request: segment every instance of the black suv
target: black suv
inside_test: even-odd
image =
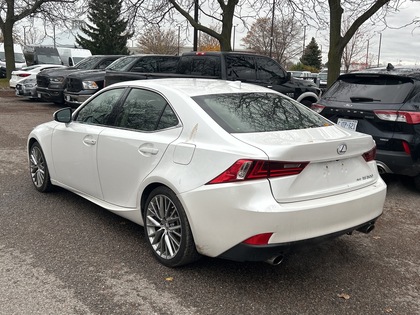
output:
[[[415,186],[420,190],[420,68],[412,68],[394,67],[390,64],[385,68],[377,68],[341,75],[322,97],[318,104],[313,104],[312,109],[341,126],[348,129],[372,135],[377,144],[377,165],[380,173],[392,173],[414,177]]]

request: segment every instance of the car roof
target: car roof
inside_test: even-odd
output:
[[[416,66],[393,66],[390,62],[386,67],[382,67],[370,68],[362,70],[341,75],[341,76],[345,76],[355,74],[372,74],[393,75],[407,77],[414,78],[412,79],[420,80],[420,67]]]
[[[215,94],[242,93],[249,93],[253,92],[266,93],[273,93],[278,94],[274,90],[251,84],[243,83],[239,81],[229,81],[214,79],[181,78],[172,78],[168,79],[157,79],[141,80],[127,81],[116,83],[110,86],[110,88],[120,86],[144,87],[146,88],[155,89],[159,91],[176,91],[187,96],[194,97],[192,96]]]

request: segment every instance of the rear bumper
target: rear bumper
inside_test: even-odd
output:
[[[392,173],[400,175],[412,176],[416,176],[420,174],[420,161],[413,161],[412,157],[404,152],[389,151],[381,150],[377,150],[376,158],[378,166],[380,173]]]
[[[274,258],[274,257],[283,256],[288,252],[296,248],[312,246],[341,236],[346,234],[350,234],[354,231],[366,226],[374,225],[377,219],[376,218],[357,226],[348,229],[317,237],[310,239],[292,242],[276,244],[272,244],[263,246],[252,245],[241,243],[228,250],[219,256],[218,257],[220,258],[243,262],[244,261],[267,261]]]
[[[316,199],[285,203],[278,203],[273,197],[268,183],[262,182],[240,185],[229,184],[213,185],[206,185],[196,190],[181,194],[179,197],[186,210],[198,252],[204,255],[212,257],[223,257],[238,260],[262,261],[287,248],[300,242],[309,242],[337,236],[352,231],[365,224],[374,220],[382,214],[386,193],[386,185],[380,177],[375,183],[365,187],[351,191]],[[244,240],[261,233],[272,233],[267,245],[263,247],[252,248],[242,244]]]

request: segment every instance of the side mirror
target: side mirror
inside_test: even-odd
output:
[[[65,108],[64,108],[57,111],[53,114],[53,117],[55,121],[63,123],[70,123],[72,120],[72,109],[69,107]]]
[[[291,79],[291,73],[290,72],[286,72],[286,81],[290,81]]]

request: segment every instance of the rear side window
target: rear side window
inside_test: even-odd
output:
[[[353,103],[361,102],[378,103],[389,103],[393,104],[398,103],[403,103],[411,92],[413,88],[413,83],[411,79],[406,77],[401,77],[389,75],[350,75],[348,76],[343,76],[337,80],[323,96],[324,99]]]
[[[234,93],[232,94],[204,95],[193,98],[206,112],[210,117],[229,133],[246,133],[276,131],[312,128],[330,125],[329,121],[302,105],[294,101],[277,94],[269,93]]]
[[[221,73],[220,57],[216,56],[210,56],[185,56],[181,57],[178,70],[180,74],[198,75],[207,76],[215,76],[220,77]]]

